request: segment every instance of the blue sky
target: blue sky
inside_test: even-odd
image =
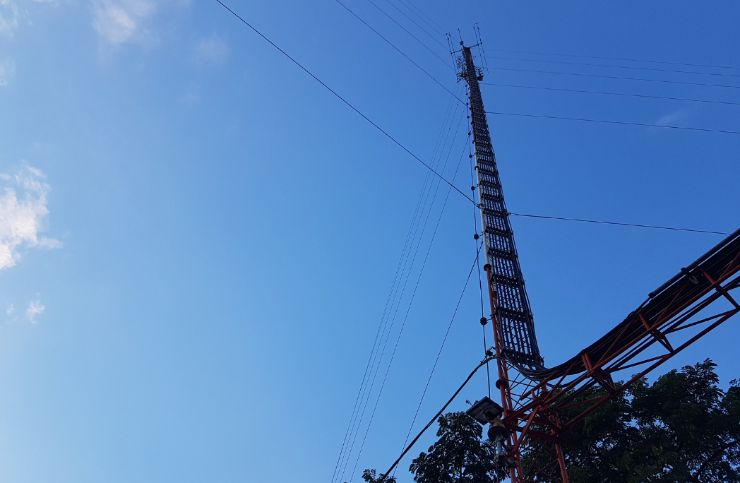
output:
[[[329,482],[355,396],[417,201],[426,185],[424,169],[212,1],[160,0],[0,0],[0,377],[0,480],[15,483],[70,482]],[[547,70],[740,86],[740,70],[556,55],[561,54],[740,66],[737,2],[548,2],[436,1],[424,2],[426,13],[443,31],[461,29],[468,40],[477,21],[486,43],[490,82],[740,102],[740,89],[549,74],[506,69]],[[492,115],[490,120],[509,208],[519,212],[727,230],[737,228],[740,136]],[[598,337],[643,301],[646,294],[721,239],[716,236],[617,228],[515,218],[513,223],[545,361],[555,365]],[[451,176],[467,141],[464,115],[449,95],[334,2],[234,2],[233,7],[419,156]],[[367,466],[384,467],[397,456],[474,255],[471,206],[453,191],[439,216],[448,188],[433,184],[427,199],[430,215],[422,239],[385,358],[390,354],[438,216],[440,223],[361,456],[357,458],[364,425],[343,479]],[[483,94],[488,110],[740,130],[737,105],[580,94],[486,85]],[[415,427],[435,411],[481,356],[477,279],[466,291]],[[462,92],[451,70],[365,0],[345,2],[453,91]],[[725,384],[740,372],[735,344],[740,332],[731,321],[676,358],[674,366],[713,357]],[[374,0],[445,60],[447,51],[405,17],[410,0]],[[476,377],[453,409],[484,394],[485,380]],[[465,158],[456,183],[467,190],[468,172]]]

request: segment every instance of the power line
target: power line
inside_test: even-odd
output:
[[[562,221],[576,222],[596,224],[601,224],[627,227],[685,232],[720,235],[728,235],[728,232],[698,229],[682,227],[677,227],[643,224],[618,222],[614,221],[600,220],[554,216],[524,213],[508,212],[511,216]]]
[[[429,47],[427,43],[423,41],[392,16],[388,13],[375,2],[372,0],[366,0],[371,4],[379,11],[393,22],[421,45],[436,58],[442,62],[446,67],[450,67],[446,60],[430,47]]]
[[[564,75],[621,80],[627,80],[647,82],[652,82],[669,84],[688,85],[711,87],[716,87],[736,89],[740,89],[740,86],[734,85],[719,84],[699,82],[661,79],[654,79],[638,77],[621,76],[575,72],[552,71],[539,69],[531,69],[504,67],[496,67],[495,70],[500,71],[506,71],[549,74],[552,75]]]
[[[382,474],[379,481],[385,482],[388,476],[403,458],[411,449],[419,439],[426,431],[448,407],[454,400],[469,382],[481,367],[495,358],[496,357],[487,357],[474,368],[464,381],[447,401],[429,421],[402,452],[398,458],[394,462],[387,471]]]
[[[355,431],[359,429],[364,413],[360,414],[361,410],[370,396],[371,391],[366,392],[372,376],[374,385],[374,376],[377,359],[377,353],[383,340],[387,338],[386,333],[387,324],[395,306],[399,290],[406,273],[412,268],[407,263],[415,240],[418,226],[425,209],[427,195],[430,185],[431,173],[427,172],[414,209],[399,258],[393,279],[378,326],[375,337],[355,399],[350,419],[347,425],[331,481],[333,483],[339,472],[344,471],[342,463],[351,456],[344,452],[350,450],[350,444],[354,445]],[[437,158],[438,153],[442,152],[442,142],[449,134],[454,116],[453,109],[457,109],[458,104],[450,97],[440,128],[439,134],[434,137],[435,141],[431,157],[433,163]]]
[[[542,52],[523,50],[518,50],[498,49],[494,48],[493,50],[504,52],[532,54],[539,55],[554,55],[558,56],[587,58],[605,60],[627,61],[632,62],[654,63],[666,65],[670,65],[724,69],[731,69],[736,70],[740,69],[740,66],[692,63],[649,59],[642,59],[627,57],[617,57],[599,56],[579,54],[550,52]]]
[[[582,62],[561,60],[517,58],[494,56],[492,58],[509,61],[515,61],[541,63],[551,63],[569,65],[578,65],[590,67],[623,69],[628,70],[643,70],[659,72],[672,73],[688,74],[707,75],[721,77],[740,77],[740,74],[733,73],[711,72],[690,70],[670,69],[655,67],[636,66],[624,65],[604,64],[589,62]]]
[[[473,199],[454,185],[442,175],[434,169],[382,127],[361,111],[350,102],[322,80],[310,70],[250,23],[227,5],[221,0],[214,0],[232,15],[273,47],[289,60],[324,87],[328,91],[372,126],[428,170],[451,187],[456,192],[472,203],[475,203]]]
[[[703,132],[707,132],[723,134],[740,135],[740,131],[683,126],[679,126],[662,124],[655,124],[638,122],[609,120],[562,116],[538,114],[492,111],[485,111],[489,114],[520,117],[561,120],[604,124],[646,127]]]
[[[402,445],[402,449],[405,448],[418,415],[428,390],[432,378],[436,370],[438,363],[447,341],[450,332],[457,315],[458,311],[474,270],[479,264],[480,251],[482,246],[482,242],[477,249],[475,258],[459,296],[441,343],[435,358],[418,403],[412,420],[407,432],[405,439]]]
[[[435,191],[434,196],[428,197],[432,193],[433,177],[428,172],[425,177],[420,197],[414,217],[415,222],[409,238],[410,243],[405,257],[395,293],[392,297],[388,312],[384,311],[385,321],[380,339],[382,346],[371,364],[370,369],[369,389],[363,393],[355,422],[351,429],[348,443],[349,447],[342,465],[340,461],[340,472],[336,475],[341,483],[350,461],[365,415],[386,351],[410,277],[423,239],[430,213],[434,204]],[[450,134],[458,105],[451,100],[450,108],[447,112],[433,151],[432,160],[442,160]],[[368,425],[369,430],[385,380],[384,379]],[[366,430],[358,456],[362,452],[367,434]],[[388,365],[385,379],[391,366]],[[426,204],[431,198],[431,204]],[[455,111],[451,112],[454,104]]]
[[[439,44],[446,51],[447,47],[438,37],[431,33],[424,27],[417,22],[410,16],[402,10],[389,0],[385,1],[410,21],[418,28],[424,32],[427,36]]]
[[[366,115],[301,63],[227,5],[221,0],[214,0],[228,12],[250,29],[308,75],[316,81],[349,108],[360,116],[373,127],[409,155],[426,169],[460,195],[472,203],[476,204],[474,200],[418,156],[378,124]],[[644,123],[637,123],[579,118],[569,118],[558,116],[552,116],[517,113],[507,113],[490,111],[491,114],[555,119],[587,122],[632,125],[648,127],[655,127],[735,134],[740,134],[740,132],[734,131],[716,130],[675,126],[655,125]],[[529,71],[531,72],[542,72],[558,74],[587,75],[585,74],[539,71]],[[519,70],[528,71],[523,69],[517,69],[497,68],[501,70]],[[687,229],[679,231],[697,231]],[[531,215],[534,217],[539,215]]]
[[[583,89],[578,89],[562,88],[546,86],[534,86],[528,85],[493,82],[484,82],[480,84],[493,86],[526,89],[542,90],[551,91],[577,93],[586,94],[605,95],[630,97],[665,100],[673,100],[678,101],[729,105],[740,106],[740,102],[736,102],[720,100],[692,98],[668,96],[660,96],[635,93],[629,93],[610,91],[603,91]]]
[[[403,333],[405,328],[425,269],[449,199],[450,191],[449,188],[436,221],[434,229],[429,241],[425,255],[420,267],[410,298],[407,305],[405,314],[403,319],[381,383],[359,450],[350,477],[353,477],[357,467],[379,403],[393,363]],[[450,156],[452,148],[451,143],[443,167],[443,171],[446,166]],[[423,226],[426,226],[432,211],[433,204],[427,213]],[[432,199],[435,199],[440,184],[438,180]],[[459,160],[453,176],[453,180],[455,179],[461,162]],[[417,250],[422,242],[423,232],[417,245]]]
[[[458,97],[455,93],[448,88],[440,81],[415,61],[391,41],[372,26],[340,0],[335,0],[338,4],[383,40],[412,64],[427,76],[440,87],[460,102],[464,104],[464,101]]]
[[[444,36],[443,30],[441,26],[434,21],[428,14],[417,6],[410,0],[399,0],[399,2],[407,6],[407,8],[411,11],[415,10],[420,14],[419,18],[425,22],[434,31],[441,36]]]

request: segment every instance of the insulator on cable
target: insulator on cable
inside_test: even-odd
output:
[[[508,382],[504,379],[498,379],[495,384],[495,385],[497,389],[501,389],[501,387],[508,387]]]
[[[481,317],[480,322],[481,325],[484,326],[486,325],[488,321],[486,317]]]
[[[493,357],[493,355],[494,355],[492,350],[491,349],[487,349],[486,352],[485,351],[487,357]]]
[[[471,191],[475,191],[475,186],[473,186],[475,185],[471,186]]]
[[[478,233],[475,233],[474,236],[474,240],[478,240],[480,237]]]
[[[491,265],[487,263],[488,264],[485,264],[483,268],[484,268],[485,271],[488,271],[492,269]]]

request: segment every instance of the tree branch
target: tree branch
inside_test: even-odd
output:
[[[722,455],[725,451],[738,444],[740,441],[736,440],[732,440],[726,443],[725,443],[718,448],[702,463],[694,474],[690,477],[694,483],[700,483],[701,480],[699,478],[709,463],[715,460]]]

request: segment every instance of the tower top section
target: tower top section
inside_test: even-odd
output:
[[[457,66],[457,74],[459,79],[468,81],[467,80],[471,77],[475,78],[479,82],[483,80],[483,72],[481,68],[474,65],[472,61],[472,48],[480,44],[465,46],[461,40],[460,44],[462,48],[458,51],[463,55],[458,56],[456,60]]]

